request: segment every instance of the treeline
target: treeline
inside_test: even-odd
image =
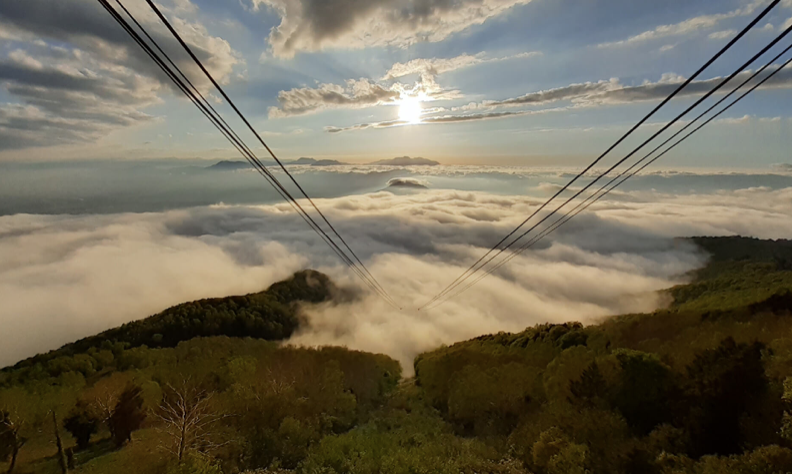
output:
[[[381,405],[400,379],[400,365],[388,357],[335,348],[312,349],[280,348],[263,340],[222,338],[197,338],[168,349],[138,348],[138,363],[124,371],[114,371],[89,382],[76,372],[52,385],[33,380],[0,391],[0,462],[8,462],[10,471],[29,472],[49,471],[56,463],[50,453],[42,457],[42,439],[52,432],[52,412],[56,417],[59,429],[72,435],[62,456],[76,469],[106,473],[102,460],[113,455],[130,463],[129,472],[237,472],[242,469],[264,468],[274,464],[293,469],[307,456],[308,449],[326,435],[346,432],[367,418],[369,413]],[[37,446],[28,446],[28,440],[37,440]]]
[[[87,378],[109,368],[126,369],[133,366],[138,355],[133,349],[144,346],[153,348],[174,347],[180,342],[199,337],[221,336],[258,338],[268,340],[287,340],[299,325],[299,303],[321,303],[337,296],[339,291],[326,275],[309,269],[297,273],[287,280],[273,284],[265,291],[242,296],[207,299],[177,305],[153,316],[126,324],[65,346],[60,349],[24,360],[0,372],[0,386],[20,380],[51,378],[77,371]]]
[[[695,282],[669,290],[676,299],[670,308],[650,314],[620,316],[587,328],[577,323],[538,326],[517,334],[493,334],[424,354],[415,360],[416,381],[428,401],[461,436],[488,440],[506,448],[502,455],[513,455],[532,473],[660,473],[703,472],[736,473],[785,472],[792,470],[792,367],[792,274],[784,264],[792,254],[790,243],[732,239],[697,239],[713,256],[709,266],[697,273]]]

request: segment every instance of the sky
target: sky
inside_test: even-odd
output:
[[[613,0],[165,0],[158,4],[272,148],[283,158],[315,157],[358,163],[396,156],[421,156],[449,164],[533,166],[579,166],[593,159],[719,49],[770,2],[766,0],[672,0],[657,2]],[[108,160],[179,158],[233,158],[235,151],[178,91],[94,0],[4,0],[0,6],[0,161]],[[669,166],[764,168],[789,161],[792,147],[792,71],[786,71],[684,144],[684,154],[673,153],[664,160]],[[787,0],[700,77],[701,81],[660,113],[635,138],[647,136],[762,47],[792,22],[792,1]],[[239,131],[243,127],[142,0],[123,2]],[[788,44],[785,39],[764,60]]]

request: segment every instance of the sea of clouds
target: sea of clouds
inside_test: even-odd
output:
[[[483,179],[475,173],[455,178],[425,173],[415,178],[429,188],[387,189],[390,173],[379,177],[378,190],[316,201],[402,310],[395,309],[363,287],[287,204],[216,204],[153,212],[61,214],[8,214],[0,219],[0,366],[190,300],[258,291],[300,269],[311,267],[329,274],[339,285],[361,289],[356,300],[306,308],[308,323],[289,343],[309,345],[343,345],[356,349],[386,353],[400,360],[409,374],[415,355],[441,345],[496,331],[518,331],[537,323],[572,321],[593,322],[607,315],[652,310],[668,303],[657,291],[685,281],[688,273],[704,264],[707,257],[689,243],[674,237],[741,234],[765,238],[785,238],[792,235],[792,187],[782,175],[769,186],[725,185],[723,176],[707,178],[700,175],[663,175],[663,188],[628,189],[614,193],[496,273],[455,298],[432,310],[416,311],[536,208],[564,179],[563,173],[531,178],[531,193],[511,194],[469,190],[437,189],[437,183],[456,178],[461,187],[476,188],[470,180]],[[754,184],[755,178],[748,175],[734,182]]]

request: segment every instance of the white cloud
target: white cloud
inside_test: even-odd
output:
[[[568,101],[579,107],[592,107],[661,99],[666,97],[685,81],[685,78],[673,73],[664,73],[657,82],[648,81],[636,86],[625,85],[615,78],[605,81],[581,83],[529,93],[518,97],[496,100],[487,100],[452,109],[456,111],[486,109],[501,107],[543,106],[557,102]],[[714,77],[709,79],[692,81],[678,96],[697,96],[707,93],[722,81],[723,77]],[[792,70],[784,69],[776,74],[763,88],[792,88]],[[754,71],[747,70],[737,75],[730,84],[739,84],[750,76]],[[758,78],[762,79],[780,66],[774,65],[765,70]],[[728,85],[723,90],[730,90]]]
[[[406,63],[395,63],[382,78],[382,80],[387,80],[401,77],[412,74],[428,74],[435,76],[450,71],[482,63],[484,60],[484,55],[480,53],[474,56],[466,54],[450,58],[436,58],[426,59],[422,58],[410,60]]]
[[[737,34],[737,30],[728,29],[730,30],[725,30],[712,33],[708,35],[709,39],[720,40],[730,38]]]
[[[527,4],[529,0],[323,0],[250,0],[256,10],[262,6],[272,8],[281,18],[281,23],[271,30],[268,40],[272,53],[278,57],[290,57],[300,51],[316,51],[328,48],[360,48],[374,46],[388,46],[405,47],[420,42],[435,42],[440,41],[455,33],[483,23],[489,19],[501,15],[516,5]]]
[[[342,285],[358,286],[357,281],[334,260],[320,240],[283,204],[272,206],[217,206],[161,213],[90,216],[46,216],[20,215],[0,217],[0,318],[5,330],[0,335],[0,365],[191,299],[256,291],[298,269],[309,266],[327,272]],[[302,344],[343,344],[353,348],[388,353],[408,365],[416,354],[442,344],[501,330],[515,331],[540,322],[589,321],[608,314],[652,310],[662,303],[655,291],[680,282],[686,272],[701,264],[701,255],[672,241],[675,236],[740,234],[779,239],[792,233],[792,189],[749,188],[700,194],[625,192],[600,202],[541,244],[463,295],[430,312],[396,311],[375,296],[367,294],[354,303],[307,309],[310,325],[291,342]],[[386,289],[407,308],[416,308],[441,289],[503,234],[526,216],[540,200],[534,197],[494,195],[476,192],[428,190],[404,195],[383,192],[316,201]],[[668,179],[687,187],[686,175],[670,175]]]
[[[672,24],[662,25],[655,28],[630,37],[624,40],[599,44],[598,47],[603,48],[626,46],[667,37],[685,35],[698,32],[704,29],[712,28],[718,25],[722,21],[738,17],[750,15],[765,4],[764,0],[756,0],[744,6],[729,12],[719,14],[703,15],[691,18],[678,23]]]
[[[521,59],[541,56],[542,52],[524,52],[519,54],[503,57],[487,58],[485,53],[481,53],[474,55],[465,54],[450,58],[420,58],[411,60],[406,63],[395,63],[390,69],[382,78],[382,80],[388,80],[401,77],[412,74],[436,76],[447,72],[483,63],[503,61],[514,59]]]
[[[717,123],[728,125],[745,125],[751,123],[779,123],[782,121],[782,117],[757,117],[753,115],[745,115],[741,117],[729,118],[725,118],[716,120],[716,124]]]

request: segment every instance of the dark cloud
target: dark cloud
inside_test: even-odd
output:
[[[428,189],[429,186],[427,181],[414,178],[393,178],[387,182],[387,188],[401,188],[424,189]]]
[[[132,67],[137,71],[142,71],[151,76],[167,80],[142,49],[138,47],[101,6],[98,2],[91,0],[62,0],[54,3],[46,0],[8,0],[0,4],[0,22],[13,32],[17,32],[21,39],[43,39],[64,42],[102,60],[115,62]],[[173,2],[165,2],[164,8],[186,41],[212,72],[225,81],[230,74],[233,66],[240,60],[226,41],[208,35],[202,25],[173,16]],[[152,36],[166,51],[179,52],[181,47],[146,6],[137,2],[127,6]],[[197,72],[196,68],[186,54],[172,54],[179,67],[189,72]],[[205,84],[207,80],[194,73],[196,84]]]
[[[274,118],[304,114],[328,108],[360,108],[395,102],[399,98],[400,94],[397,90],[393,90],[374,83],[367,79],[348,80],[345,86],[333,84],[322,84],[316,88],[303,87],[279,92],[278,97],[279,107],[272,107],[269,111],[269,117]]]
[[[515,5],[530,3],[530,0],[251,0],[255,7],[264,6],[273,8],[281,17],[281,24],[271,31],[269,38],[270,47],[273,54],[280,57],[290,57],[300,51],[316,51],[329,47],[358,48],[389,45],[403,47],[422,41],[437,42],[452,34],[484,22],[488,19],[502,14]]]
[[[0,58],[0,82],[12,96],[26,107],[8,104],[0,105],[0,136],[8,138],[0,141],[0,149],[21,148],[93,141],[116,128],[133,125],[152,119],[141,110],[159,101],[157,96],[163,89],[176,91],[159,69],[94,0],[66,0],[55,2],[40,0],[9,0],[0,3],[0,25],[14,48],[5,59]],[[183,20],[173,13],[188,10],[189,2],[180,1],[175,4],[167,3],[164,7],[187,41],[212,72],[223,81],[227,81],[235,64],[241,62],[228,43],[219,38],[209,36],[200,24]],[[132,10],[163,48],[172,52],[180,50],[180,46],[158,23],[153,13],[134,3]],[[208,83],[185,54],[172,54],[178,65],[194,78],[194,83],[206,90]]]
[[[627,86],[620,83],[617,79],[568,85],[563,87],[528,93],[518,97],[499,100],[489,100],[460,107],[455,110],[472,110],[484,108],[534,106],[540,106],[562,101],[568,101],[578,106],[593,106],[617,104],[663,99],[672,93],[686,79],[677,75],[668,73],[656,82],[647,81],[637,86]],[[707,93],[722,81],[724,77],[715,77],[710,79],[694,81],[679,93],[679,96],[698,96]],[[763,88],[792,88],[792,69],[784,69],[778,73],[763,86]],[[745,71],[737,75],[723,90],[726,91],[745,80],[754,72]],[[754,80],[759,81],[765,78],[774,70],[771,66]]]

